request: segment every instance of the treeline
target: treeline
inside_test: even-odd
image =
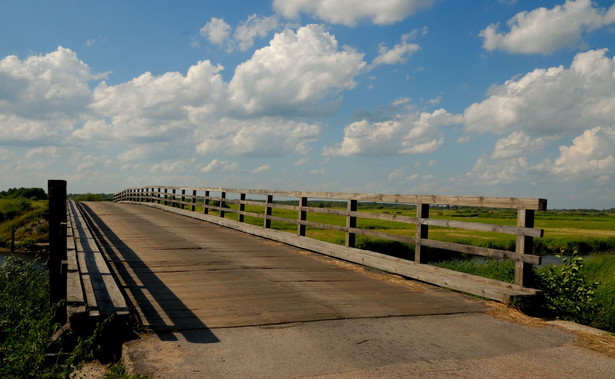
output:
[[[48,196],[43,188],[31,188],[22,187],[18,188],[11,188],[6,191],[0,191],[0,199],[11,199],[24,198],[32,200],[47,200]]]

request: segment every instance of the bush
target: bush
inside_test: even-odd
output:
[[[587,283],[581,272],[584,266],[583,259],[575,250],[571,256],[563,258],[562,264],[558,266],[552,265],[546,270],[537,275],[537,280],[538,288],[543,290],[543,308],[552,316],[565,320],[588,324],[592,322],[597,312],[597,304],[595,300],[595,291],[599,284],[598,282],[591,283]]]
[[[0,269],[0,377],[39,377],[43,371],[46,349],[54,329],[52,321],[53,312],[49,303],[48,290],[48,278],[47,273],[33,262],[27,262],[9,255]]]

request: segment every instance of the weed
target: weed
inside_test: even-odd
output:
[[[598,282],[588,283],[582,274],[582,270],[584,265],[583,258],[579,256],[577,251],[574,251],[571,256],[564,258],[561,265],[557,266],[553,265],[549,266],[547,270],[538,274],[538,287],[542,290],[543,302],[543,306],[546,311],[561,319],[587,324],[593,321],[597,311],[597,304],[595,300],[595,291],[599,284]]]

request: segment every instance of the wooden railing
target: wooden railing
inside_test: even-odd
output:
[[[361,235],[411,244],[415,249],[414,262],[419,263],[426,261],[424,247],[459,252],[487,257],[511,260],[515,262],[514,284],[520,288],[527,286],[531,275],[531,265],[540,263],[541,258],[533,254],[533,238],[543,237],[543,229],[534,229],[534,211],[546,209],[547,200],[543,199],[519,198],[375,194],[261,190],[257,189],[242,189],[158,186],[126,189],[114,195],[114,202],[141,202],[208,215],[208,220],[214,220],[211,216],[224,219],[229,214],[236,214],[234,222],[246,223],[246,217],[262,219],[262,227],[270,230],[272,221],[297,225],[296,235],[305,239],[306,227],[327,230],[332,230],[345,233],[345,248],[354,248],[357,235]],[[510,234],[516,236],[516,251],[510,251],[429,239],[429,226],[464,229],[483,232]],[[473,222],[430,218],[430,208],[434,207],[453,206],[512,209],[517,211],[517,226],[497,225]],[[366,220],[380,220],[412,225],[408,235],[392,234],[358,226],[357,219],[364,225]],[[386,206],[393,204],[404,204],[416,207],[416,216],[409,216],[386,212]],[[345,209],[309,206],[307,201],[343,201],[346,205]],[[315,214],[345,217],[345,225],[314,221]],[[383,213],[361,212],[358,205],[363,202],[382,205]],[[294,218],[274,213],[273,210],[281,210],[287,214],[291,211]]]

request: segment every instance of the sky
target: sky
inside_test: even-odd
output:
[[[0,0],[0,187],[46,187],[48,179],[67,179],[69,193],[111,193],[130,187],[161,185],[374,193],[547,198],[549,208],[614,208],[615,200],[615,7],[610,0],[543,1],[527,0],[342,0],[162,1]]]

